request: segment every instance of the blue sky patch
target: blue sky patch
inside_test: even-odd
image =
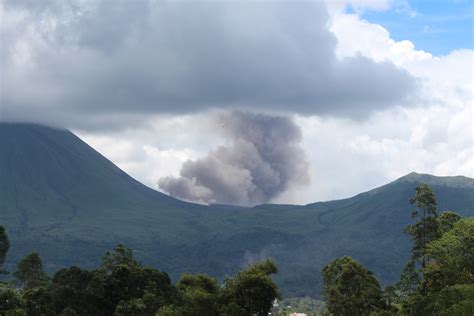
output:
[[[473,18],[474,8],[474,1],[452,0],[435,0],[433,1],[412,1],[408,2],[402,1],[395,2],[391,9],[386,11],[366,11],[362,13],[362,18],[372,23],[380,24],[390,32],[392,38],[397,41],[404,40],[409,40],[413,42],[416,49],[426,51],[438,56],[447,54],[453,50],[466,48],[473,49],[474,34],[474,22]],[[347,11],[352,13],[352,8],[348,8]]]

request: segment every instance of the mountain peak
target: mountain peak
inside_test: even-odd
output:
[[[424,183],[430,185],[439,185],[451,187],[465,187],[474,188],[474,179],[464,176],[436,176],[428,174],[419,173],[415,172],[412,172],[394,181],[395,182]]]

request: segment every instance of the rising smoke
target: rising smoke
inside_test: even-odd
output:
[[[229,141],[229,145],[221,146],[210,152],[207,156],[195,161],[188,160],[182,166],[179,177],[169,177],[161,178],[158,183],[160,188],[176,198],[203,203],[211,203],[228,204],[249,206],[268,202],[275,198],[293,185],[300,185],[309,183],[308,166],[304,152],[299,145],[301,138],[301,132],[299,128],[289,117],[275,116],[238,111],[234,111],[217,117],[217,127]]]

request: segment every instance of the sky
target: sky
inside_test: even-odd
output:
[[[391,33],[391,38],[397,41],[408,39],[415,44],[416,49],[427,51],[437,56],[449,54],[452,50],[459,49],[473,49],[474,41],[472,30],[474,26],[474,2],[469,0],[437,0],[431,1],[420,0],[408,2],[402,1],[394,3],[392,10],[369,10],[362,13],[360,17],[374,24],[378,24],[387,29]],[[354,12],[350,5],[346,8],[346,12]]]
[[[438,175],[462,175],[474,177],[473,72],[473,4],[469,1],[263,1],[55,0],[2,0],[0,4],[1,72],[0,121],[31,122],[69,129],[132,176],[147,185],[181,199],[203,203],[250,205],[265,203],[290,203],[301,204],[348,197],[384,184],[413,171]]]

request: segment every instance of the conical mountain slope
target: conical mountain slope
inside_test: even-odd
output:
[[[0,127],[0,175],[2,200],[0,205],[5,215],[15,222],[15,226],[23,226],[36,225],[41,218],[50,217],[57,220],[71,219],[78,215],[95,215],[96,211],[102,207],[112,210],[130,210],[139,205],[145,208],[168,207],[186,207],[187,204],[146,187],[129,176],[81,140],[68,131],[27,124],[10,124],[2,123]]]

